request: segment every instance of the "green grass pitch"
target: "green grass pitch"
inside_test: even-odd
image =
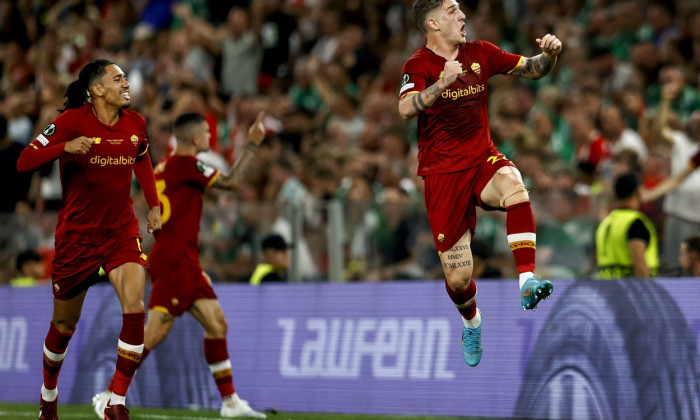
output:
[[[366,415],[319,413],[297,413],[266,411],[268,420],[408,420],[463,420],[476,418],[458,417],[400,416]],[[166,409],[143,407],[130,407],[131,420],[195,420],[220,419],[217,411],[205,410],[200,411],[183,409]],[[36,419],[38,415],[38,404],[14,403],[0,402],[0,419],[13,420]],[[90,405],[67,405],[59,405],[59,415],[61,420],[87,420],[97,419]]]

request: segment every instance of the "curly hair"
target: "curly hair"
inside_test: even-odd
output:
[[[64,95],[65,98],[63,111],[80,107],[89,101],[90,96],[89,92],[89,88],[96,80],[101,78],[106,73],[105,68],[115,63],[105,59],[97,59],[86,64],[80,71],[77,79],[69,84]]]

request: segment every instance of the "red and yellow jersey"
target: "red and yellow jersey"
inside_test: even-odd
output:
[[[478,41],[464,44],[459,47],[456,60],[462,63],[463,72],[452,85],[446,89],[433,105],[418,115],[418,156],[419,162],[418,175],[423,176],[433,174],[459,171],[483,162],[495,149],[491,140],[488,120],[487,99],[488,80],[491,75],[509,73],[519,65],[522,56],[509,53],[488,42]],[[444,68],[446,60],[424,46],[414,54],[404,65],[402,85],[399,95],[401,99],[408,95],[417,94],[438,81]]]
[[[204,163],[193,156],[173,155],[157,165],[154,171],[157,189],[162,208],[162,230],[156,233],[156,241],[149,259],[149,265],[152,271],[166,268],[176,262],[184,261],[199,264],[199,243],[198,239],[203,200],[203,196],[205,189],[213,184],[219,175],[219,171]]]
[[[86,104],[78,108],[66,110],[47,126],[25,149],[27,159],[32,160],[32,152],[54,146],[62,149],[61,144],[82,136],[93,138],[93,143],[87,154],[83,155],[62,153],[59,158],[63,203],[59,215],[56,231],[56,238],[67,233],[80,235],[84,240],[100,242],[103,237],[118,233],[138,233],[138,223],[132,210],[131,193],[132,171],[137,159],[148,151],[145,119],[137,112],[122,110],[119,120],[112,126],[104,124],[94,115],[91,104]]]

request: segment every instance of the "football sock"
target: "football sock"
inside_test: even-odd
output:
[[[476,301],[475,297],[477,292],[476,284],[473,278],[469,282],[467,288],[460,292],[457,292],[452,289],[446,281],[445,282],[446,289],[448,294],[462,316],[464,320],[471,320],[476,316],[477,310]]]
[[[226,339],[216,339],[204,338],[204,348],[205,358],[212,374],[221,397],[224,398],[235,393],[232,376],[232,366],[229,358]]]
[[[144,347],[139,362],[137,369],[138,370],[150,352],[150,350],[149,349]],[[114,378],[112,378],[107,388],[107,390],[111,392],[113,388],[114,382]],[[134,372],[135,376],[136,372]]]
[[[530,202],[526,201],[506,207],[506,222],[507,238],[517,266],[518,273],[535,272],[536,227]]]
[[[125,405],[125,396],[120,395],[113,393],[112,394],[108,403],[110,406],[119,405]]]
[[[527,280],[535,276],[533,272],[524,272],[519,274],[519,287],[521,290],[523,286]]]
[[[468,328],[477,328],[481,323],[481,314],[479,310],[477,308],[475,315],[472,319],[467,320],[463,318],[463,324]]]
[[[139,365],[144,346],[144,329],[145,313],[133,313],[123,314],[123,323],[118,343],[118,355],[115,372],[112,381],[112,393],[111,404],[124,404],[123,400],[125,396],[134,374]]]
[[[52,402],[56,400],[58,394],[57,389],[57,388],[52,389],[48,389],[43,385],[42,384],[41,391],[41,399],[47,402]]]
[[[55,390],[57,385],[58,378],[65,355],[67,347],[72,336],[72,333],[68,334],[61,333],[51,322],[45,341],[43,351],[43,386],[48,390]],[[54,401],[48,399],[44,398],[45,401]],[[51,397],[48,393],[47,396]]]

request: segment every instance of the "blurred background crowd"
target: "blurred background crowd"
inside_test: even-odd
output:
[[[396,108],[404,61],[426,42],[414,24],[409,0],[0,0],[0,284],[18,275],[49,279],[57,210],[60,203],[60,183],[55,162],[32,174],[17,174],[13,167],[20,152],[59,112],[66,87],[83,64],[95,58],[110,58],[128,74],[133,107],[147,118],[152,161],[162,161],[173,149],[171,126],[176,115],[192,111],[204,114],[212,127],[211,151],[201,158],[226,171],[246,141],[247,129],[261,108],[266,110],[268,136],[238,193],[208,193],[201,225],[201,263],[216,282],[247,282],[260,258],[260,239],[272,231],[280,234],[293,246],[292,281],[370,281],[443,278],[423,205],[423,182],[416,174],[416,122],[402,122]],[[555,278],[588,278],[594,273],[594,230],[610,207],[610,184],[615,174],[634,170],[649,188],[684,166],[700,140],[700,6],[696,0],[463,0],[469,40],[485,39],[508,51],[531,57],[539,53],[535,39],[554,32],[565,45],[553,74],[538,81],[496,75],[489,83],[491,134],[496,146],[521,169],[530,192],[538,226],[538,274]],[[674,193],[643,206],[662,238],[662,275],[679,276],[678,248],[685,235],[700,232],[700,180],[694,174]],[[503,213],[480,212],[474,246],[475,278],[517,277],[506,239]],[[136,182],[133,197],[136,214],[143,221],[148,210]],[[684,229],[664,229],[670,218],[688,224]],[[149,250],[153,239],[143,230],[145,248]],[[26,261],[34,262],[29,270],[19,271]]]

